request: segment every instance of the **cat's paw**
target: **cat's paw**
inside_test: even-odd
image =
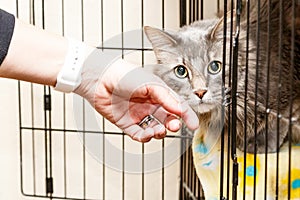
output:
[[[224,92],[223,105],[223,106],[227,107],[228,106],[232,103],[231,94],[231,89],[232,88],[229,87],[225,88]]]

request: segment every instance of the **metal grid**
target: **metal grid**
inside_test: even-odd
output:
[[[184,198],[198,198],[198,194],[193,194],[200,186],[194,171],[193,180],[189,180],[191,170],[180,180],[171,172],[165,164],[167,153],[163,150],[171,140],[177,140],[179,153],[181,140],[186,144],[182,148],[183,152],[189,145],[192,137],[170,134],[163,140],[156,142],[156,147],[161,148],[161,169],[153,175],[148,175],[144,171],[148,161],[142,156],[139,164],[143,172],[136,175],[126,174],[126,159],[124,151],[132,145],[136,147],[143,156],[151,146],[144,144],[134,144],[121,132],[115,129],[106,121],[102,119],[101,131],[89,127],[87,116],[89,105],[83,100],[80,110],[83,114],[81,127],[79,131],[70,120],[72,117],[70,111],[73,96],[68,94],[60,94],[48,87],[19,82],[20,138],[21,190],[24,195],[30,197],[43,197],[51,199],[105,199],[116,198],[109,194],[116,190],[120,199],[134,199],[129,194],[132,188],[128,189],[129,183],[139,191],[136,199],[149,199],[149,180],[153,179],[158,180],[155,186],[159,199],[173,199],[175,189],[175,196],[181,195],[178,187],[183,187],[185,191],[189,191]],[[125,43],[124,34],[126,27],[126,17],[125,10],[128,5],[135,4],[125,0],[111,1],[102,0],[97,2],[99,14],[99,19],[94,19],[99,27],[99,37],[97,41],[101,44],[110,37],[106,34],[107,22],[105,17],[112,17],[119,18],[120,26],[118,32],[122,37],[122,41],[116,46],[110,46],[100,45],[99,48],[120,51],[132,50],[140,52],[138,56],[142,65],[147,63],[147,52],[152,50],[143,46],[137,48],[127,47]],[[90,155],[85,148],[85,137],[96,134],[117,141],[123,151],[119,157],[122,163],[122,170],[116,175],[106,166],[105,161],[109,155],[104,144],[98,149],[103,152],[103,164],[92,160]],[[27,4],[30,12],[25,14],[29,22],[44,29],[48,29],[47,19],[51,14],[48,7],[53,7],[48,1],[40,0],[30,0],[26,1],[16,0],[16,15],[24,17],[21,7]],[[177,1],[178,7],[187,9],[178,11],[177,27],[187,23],[187,18],[190,22],[199,18],[195,15],[200,12],[199,1]],[[58,22],[61,26],[57,32],[62,35],[73,35],[68,29],[68,23],[65,18],[69,11],[68,6],[73,1],[59,0],[54,7],[55,11],[59,16]],[[80,21],[79,33],[74,36],[83,41],[86,41],[87,16],[88,12],[85,7],[88,2],[83,0],[74,2],[77,6],[76,19]],[[158,0],[160,17],[162,21],[156,22],[162,28],[167,28],[169,22],[166,12],[175,12],[166,7],[174,1]],[[146,12],[152,12],[146,9],[150,1],[137,0],[139,9],[140,29],[145,25]],[[190,152],[189,158],[182,158],[190,161],[185,164],[178,162],[171,166],[178,174],[193,166]],[[118,9],[112,16],[105,12],[105,8],[117,4]],[[112,177],[118,179],[117,185],[111,186],[109,181]],[[82,143],[78,142],[78,132],[83,133]],[[185,181],[192,185],[192,189],[188,189],[188,185]],[[73,143],[78,143],[75,148]],[[198,185],[193,185],[195,180]],[[189,12],[193,6],[193,12]],[[123,59],[127,56],[123,54]]]
[[[77,130],[67,121],[71,114],[67,112],[71,96],[63,94],[57,94],[49,88],[19,82],[19,98],[20,120],[21,189],[24,195],[32,197],[45,197],[51,199],[110,199],[109,189],[111,185],[106,181],[111,178],[109,169],[105,168],[105,163],[96,167],[96,171],[90,170],[90,158],[84,147],[85,139],[84,135],[80,150],[69,149],[69,144],[77,134]],[[220,192],[220,199],[237,199],[237,189],[239,182],[238,171],[239,165],[236,159],[236,130],[237,84],[237,69],[238,61],[237,54],[239,50],[239,35],[230,38],[229,44],[224,38],[223,61],[230,60],[230,80],[226,80],[223,74],[223,82],[228,84],[232,89],[232,104],[222,112],[229,112],[228,138],[223,132],[221,139],[221,149]],[[164,149],[168,141],[175,138],[180,146],[180,153],[183,153],[177,166],[180,174],[178,195],[178,199],[205,199],[201,185],[197,177],[192,160],[191,137],[186,135],[168,135],[166,139],[157,143],[160,148]],[[119,189],[119,199],[130,199],[128,185],[136,185],[138,192],[138,199],[148,199],[147,194],[151,193],[147,182],[148,176],[143,170],[147,162],[143,156],[140,164],[143,172],[132,179],[126,173],[126,159],[124,154],[121,154],[122,170],[118,176],[119,180],[113,187]],[[204,18],[203,8],[206,1],[200,0],[177,0],[179,10],[178,27]],[[104,119],[101,131],[90,129],[83,115],[83,129],[78,131],[86,134],[100,134],[103,138],[107,137],[116,138],[124,152],[131,144],[123,133],[116,131],[111,131],[110,127]],[[157,186],[159,190],[159,199],[170,199],[169,192],[167,188],[168,179],[173,175],[168,174],[165,164],[166,153],[162,150],[161,159],[161,169],[158,173],[160,178]],[[45,12],[47,6],[44,0],[39,1],[29,0],[30,12],[30,22],[36,25],[36,15],[41,15],[40,27],[47,29],[45,23],[46,19]],[[217,11],[223,10],[225,14],[229,8],[247,9],[247,21],[249,22],[249,9],[252,1],[247,1],[246,6],[242,8],[241,0],[233,1],[216,2]],[[100,44],[106,39],[105,30],[105,5],[109,4],[108,1],[103,0],[98,3],[100,15],[97,24],[101,26],[99,34]],[[125,47],[123,37],[120,47],[111,47],[99,46],[103,49],[112,49],[121,51],[130,50],[136,50],[140,52],[141,64],[145,64],[147,59],[145,55],[151,50],[143,46],[135,49]],[[159,11],[161,15],[160,28],[168,28],[166,14],[169,10],[167,0],[159,0]],[[85,41],[86,16],[85,3],[81,0],[79,8],[81,27],[80,39]],[[124,8],[128,2],[124,0],[120,0],[117,15],[121,22],[120,33],[124,33],[126,24]],[[64,19],[67,9],[65,4],[66,0],[60,0],[59,12],[61,12],[61,34],[65,36],[65,23]],[[146,0],[139,0],[140,29],[145,25]],[[77,170],[69,171],[72,164],[68,152],[73,150],[77,153],[75,160],[79,160],[80,165]],[[291,39],[291,54],[292,66],[295,61],[295,29],[293,25]],[[259,80],[259,49],[256,58],[256,80]],[[240,12],[236,15],[231,14],[230,18],[237,18],[238,24],[231,24],[230,30],[239,25]],[[260,46],[260,23],[257,23],[257,46]],[[56,120],[57,113],[53,112],[53,105],[57,106],[63,111]],[[266,192],[268,185],[266,172],[264,185],[264,199],[268,199]],[[80,185],[73,185],[70,177],[77,175]],[[141,154],[145,154],[148,145],[140,144],[139,148]],[[279,175],[277,170],[276,179],[276,194],[279,194]],[[289,161],[288,166],[291,170],[291,142],[289,142]],[[267,88],[265,114],[267,115],[269,93]],[[60,173],[53,174],[57,163],[60,163]],[[16,0],[16,14],[20,12],[19,5],[22,0]],[[254,187],[253,199],[256,199],[256,179],[254,179]],[[98,180],[91,180],[89,175],[96,172],[98,176],[94,175]],[[35,12],[36,3],[41,5],[40,13]],[[35,166],[43,161],[43,172]],[[98,187],[98,192],[90,191],[91,185]],[[88,106],[82,101],[82,110],[84,113]],[[268,54],[266,59],[268,60],[268,71],[270,71],[270,55]],[[60,148],[61,155],[54,154],[55,148]],[[291,174],[289,169],[288,180],[288,188],[290,187]],[[224,35],[228,34],[228,28],[225,22],[224,29]],[[245,105],[247,105],[247,96],[248,90],[246,86],[245,93]],[[291,119],[290,119],[288,139],[291,137]],[[254,167],[257,163],[257,154],[254,154]],[[289,99],[290,111],[293,106],[293,100]],[[293,6],[293,22],[295,26],[295,10]],[[39,149],[36,144],[42,142],[43,149]],[[226,49],[230,49],[230,56],[226,57]],[[245,125],[247,122],[247,112],[245,108]],[[247,159],[244,159],[244,171],[245,173]],[[266,161],[264,165],[265,171],[269,168]],[[249,77],[245,76],[245,83],[247,86]],[[232,148],[225,153],[225,146]],[[291,198],[291,191],[288,189],[288,198]],[[277,41],[282,45],[281,35]],[[255,122],[255,138],[257,133],[257,126]],[[106,152],[103,156],[104,162],[106,156],[110,155]],[[277,169],[279,165],[279,156],[277,156]],[[279,48],[279,55],[282,55],[282,48]],[[105,143],[101,148],[105,153]],[[28,151],[31,156],[23,156]],[[249,42],[249,29],[246,36]],[[248,71],[248,58],[245,64]],[[71,192],[73,186],[77,192]],[[257,110],[255,110],[255,120],[257,116]],[[267,29],[271,30],[270,22]],[[247,42],[247,56],[249,43]],[[256,20],[260,21],[259,14]],[[257,104],[257,95],[254,103]],[[32,105],[27,108],[23,105]],[[245,179],[243,188],[245,192]],[[291,80],[291,86],[295,84]],[[23,97],[30,93],[29,97]],[[31,171],[28,176],[27,170]],[[294,73],[290,72],[292,78]],[[280,1],[282,6],[284,1]],[[292,5],[296,5],[295,0]],[[139,184],[134,184],[135,180]],[[270,49],[270,40],[268,46]],[[278,27],[282,28],[283,24]],[[60,186],[59,190],[56,185]],[[37,115],[40,119],[36,119]],[[226,167],[223,163],[227,163]],[[256,172],[254,169],[254,177]]]
[[[227,133],[223,130],[221,137],[219,184],[219,199],[293,199],[297,199],[299,194],[296,190],[295,182],[299,176],[292,167],[293,159],[298,159],[293,152],[297,147],[293,146],[291,139],[293,130],[292,113],[295,106],[293,99],[293,89],[298,87],[295,77],[299,81],[299,73],[295,67],[299,64],[298,57],[299,51],[297,46],[299,39],[299,25],[297,21],[299,17],[299,1],[271,1],[267,0],[245,1],[225,1],[222,7],[218,1],[218,11],[223,9],[223,13],[228,13],[227,11],[235,9],[236,13],[230,11],[229,15],[224,15],[223,34],[224,38],[223,45],[223,63],[229,63],[228,76],[227,78],[223,70],[223,83],[230,88],[231,101],[227,108],[223,108],[223,119],[226,111],[227,112],[228,122]],[[275,115],[275,119],[277,123],[275,133],[279,139],[281,115],[281,104],[284,100],[289,107],[288,128],[288,133],[286,137],[286,148],[283,157],[278,140],[276,153],[267,153],[261,154],[257,153],[258,136],[260,111],[266,118],[265,133],[267,133],[271,126],[268,117],[272,108]],[[254,113],[254,138],[255,144],[254,149],[253,160],[248,161],[249,155],[244,150],[243,155],[243,162],[237,160],[239,155],[237,148],[237,116],[238,98],[243,98],[244,110],[244,140],[246,141],[248,132],[247,127],[249,112],[246,107],[252,103],[248,100],[253,97]],[[191,163],[191,151],[187,151],[182,158],[182,168],[181,199],[192,199],[203,198],[202,191],[197,187],[199,183],[194,178],[194,172],[195,168],[192,166],[187,167],[185,164]],[[250,62],[253,62],[250,57],[250,41],[251,37],[257,39],[254,45],[258,48],[255,51],[255,75],[254,96],[250,97],[253,91],[248,87],[250,78],[249,73]],[[246,44],[241,44],[246,46],[245,54],[246,58],[243,63],[239,63],[240,40],[242,17],[244,18],[243,27],[245,30]],[[238,91],[238,64],[243,64],[245,67],[245,91]],[[280,63],[278,69],[278,85],[270,85],[272,72],[271,59],[278,59]],[[250,177],[258,177],[253,179],[251,194],[247,194],[247,181],[250,182],[246,177],[248,172],[247,163],[253,162],[253,173]],[[271,108],[270,104],[271,100],[270,87],[277,87],[276,105]],[[289,81],[288,91],[282,91],[283,73],[287,73]],[[272,48],[274,43],[278,45],[278,50],[276,47],[278,58],[271,57]],[[261,106],[259,102],[261,88],[265,88],[264,102]],[[199,19],[199,13],[193,11],[189,13],[189,19]],[[288,71],[282,66],[286,57],[290,62]],[[290,30],[287,31],[284,22],[289,14]],[[269,136],[265,134],[264,138],[265,142],[265,150],[267,152]],[[288,99],[282,99],[283,92],[289,92],[290,96]],[[271,186],[274,190],[274,197],[270,197],[268,191]],[[274,23],[274,11],[278,12],[278,22]],[[276,30],[280,30],[277,38],[271,36]],[[251,13],[251,7],[257,10],[256,16]],[[259,164],[263,173],[259,175],[260,183],[258,179]],[[289,5],[291,9],[290,13],[286,13],[285,9]],[[262,77],[262,69],[266,69],[266,77]],[[260,54],[263,49],[267,52],[265,57]],[[251,24],[251,20],[256,19],[255,27]],[[265,68],[260,67],[263,61],[265,61]],[[265,6],[265,12],[261,13],[262,6]],[[282,168],[286,169],[286,175],[283,175]],[[235,30],[235,35],[228,35]],[[275,172],[270,170],[275,165]],[[255,33],[251,32],[251,29],[255,29]],[[244,149],[248,148],[244,143]],[[272,163],[270,159],[276,159]],[[198,4],[190,3],[193,6]],[[263,112],[258,110],[263,108]],[[264,187],[261,191],[259,187]],[[286,182],[282,183],[283,178]],[[189,141],[185,144],[190,144]],[[284,193],[282,188],[285,188]]]

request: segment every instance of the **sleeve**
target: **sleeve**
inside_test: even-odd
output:
[[[0,67],[2,63],[7,54],[11,40],[13,33],[15,25],[15,17],[11,14],[10,14],[5,11],[1,9],[0,10]]]

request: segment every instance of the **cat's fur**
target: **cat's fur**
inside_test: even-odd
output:
[[[257,34],[257,6],[256,1],[251,1],[249,32],[248,76],[247,107],[247,124],[245,124],[245,114],[244,110],[246,67],[247,24],[245,6],[242,15],[239,42],[238,65],[237,130],[237,145],[243,152],[245,143],[247,152],[253,153],[255,144],[254,136],[256,126],[257,134],[256,140],[258,153],[265,152],[266,140],[266,121],[268,121],[267,142],[268,152],[275,152],[277,148],[277,126],[279,126],[279,146],[286,139],[289,127],[289,119],[290,99],[293,99],[292,119],[293,123],[292,130],[292,142],[300,142],[300,33],[299,19],[300,12],[299,5],[296,4],[294,59],[294,68],[292,64],[291,50],[292,20],[292,0],[283,1],[283,14],[280,20],[280,0],[273,0],[271,5],[270,22],[270,28],[268,32],[268,0],[261,0],[260,11],[260,22],[259,38]],[[223,36],[224,18],[198,21],[182,28],[176,33],[165,32],[155,28],[145,27],[145,32],[152,45],[159,63],[175,64],[171,67],[158,67],[153,70],[155,74],[161,77],[168,85],[185,99],[198,114],[200,122],[209,121],[209,126],[219,126],[221,122],[222,94],[222,86],[229,88],[229,83],[230,34],[235,35],[235,20],[232,22],[234,29],[231,33],[231,28],[230,11],[227,15],[227,41],[226,62],[221,70],[225,69],[226,79],[225,86],[222,82],[222,71],[214,75],[208,73],[207,67],[212,60],[223,62]],[[188,71],[188,78],[179,78],[174,74],[174,70],[177,65],[184,65]],[[268,40],[270,45],[269,64],[269,81],[267,84],[268,60]],[[226,112],[224,128],[227,132],[228,113]],[[257,99],[257,118],[255,123],[255,99]],[[267,91],[268,95],[268,106],[270,113],[266,114]],[[246,133],[248,140],[244,141],[245,125],[247,129]],[[258,67],[256,64],[258,49]],[[293,69],[293,78],[289,75]],[[281,116],[277,119],[277,111]],[[217,127],[214,131],[221,132]],[[294,84],[291,89],[291,80]],[[266,90],[269,83],[269,91]],[[281,22],[283,26],[279,27]]]

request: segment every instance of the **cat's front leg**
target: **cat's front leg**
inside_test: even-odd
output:
[[[228,106],[232,103],[231,93],[231,89],[230,87],[226,87],[224,91],[223,104],[223,106],[227,107]]]

